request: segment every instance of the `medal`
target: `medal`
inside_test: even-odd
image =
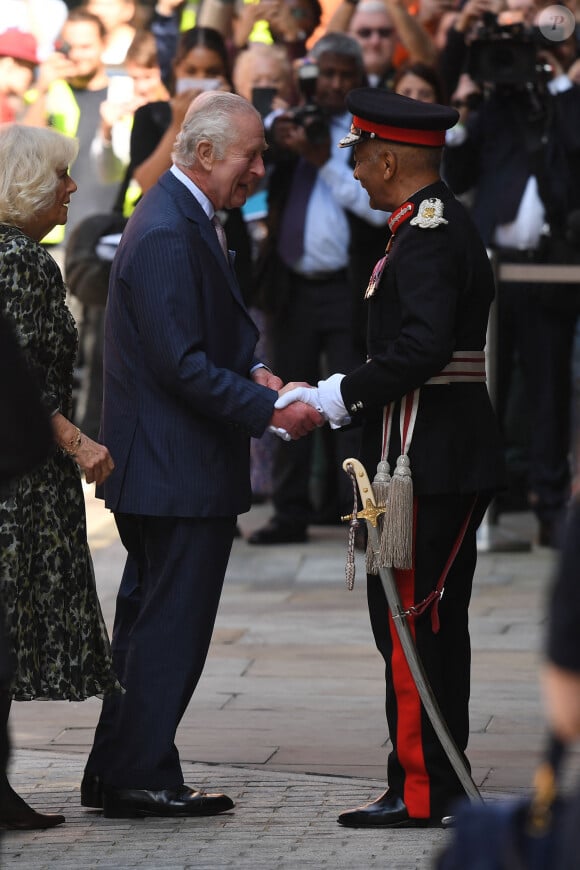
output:
[[[406,222],[412,216],[414,209],[414,205],[410,202],[406,202],[393,211],[387,223],[391,233],[385,251],[385,255],[375,265],[365,292],[364,299],[366,300],[373,296],[380,281],[388,259],[388,255],[395,235],[400,225]]]
[[[380,281],[383,272],[387,261],[388,251],[392,240],[392,236],[389,240],[385,254],[376,264],[371,275],[364,297],[366,300],[373,296],[377,286]]]

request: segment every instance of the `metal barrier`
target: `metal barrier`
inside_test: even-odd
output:
[[[580,284],[580,265],[524,263],[499,263],[495,251],[487,250],[488,256],[492,264],[497,288],[500,283],[533,283]],[[477,547],[479,552],[524,552],[531,550],[532,542],[520,539],[503,529],[498,529],[496,504],[492,502],[485,515],[477,533]],[[488,379],[488,387],[492,403],[495,408],[497,388],[497,307],[494,301],[490,310],[486,344],[486,367]]]

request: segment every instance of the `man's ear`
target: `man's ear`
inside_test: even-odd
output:
[[[196,155],[199,162],[202,166],[204,170],[209,171],[212,169],[214,162],[214,152],[212,143],[207,140],[201,140],[196,147]]]
[[[397,155],[395,151],[388,149],[386,149],[383,153],[381,158],[383,163],[384,170],[383,171],[383,177],[385,181],[390,180],[394,177],[397,169],[398,163]]]

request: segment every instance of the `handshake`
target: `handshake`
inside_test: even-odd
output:
[[[298,439],[329,420],[331,428],[338,428],[350,422],[340,391],[340,383],[345,375],[335,374],[326,380],[319,381],[317,388],[305,383],[292,382],[278,388],[278,398],[274,406],[274,411],[268,429],[284,440]]]

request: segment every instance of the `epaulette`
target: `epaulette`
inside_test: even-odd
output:
[[[448,224],[448,222],[443,216],[443,202],[439,199],[434,197],[421,201],[417,215],[411,219],[410,224],[424,229],[433,228],[443,224]]]

